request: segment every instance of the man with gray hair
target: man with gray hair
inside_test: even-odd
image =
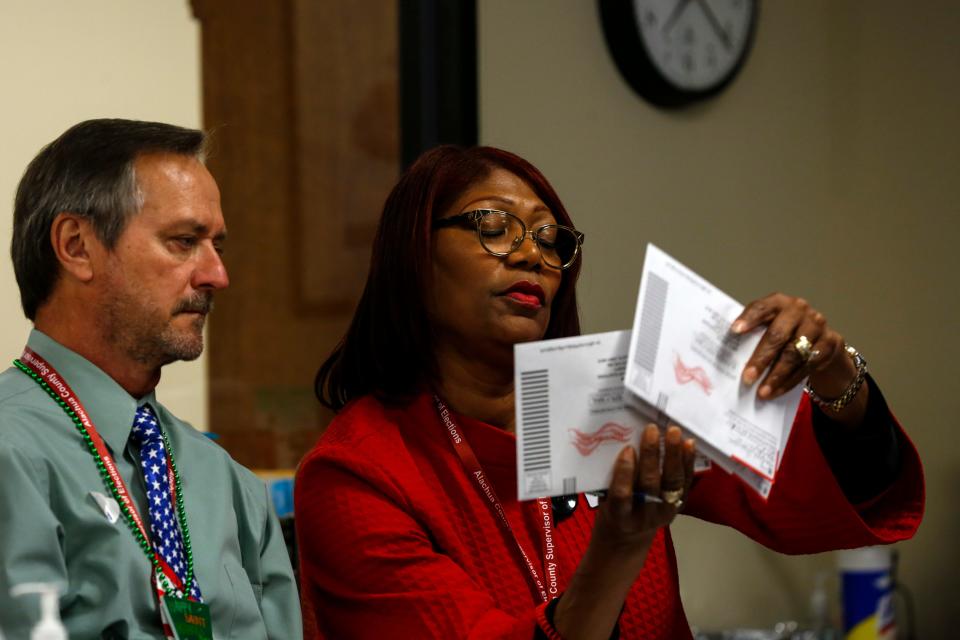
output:
[[[24,313],[35,324],[22,356],[0,376],[0,631],[9,638],[27,638],[42,618],[38,601],[20,592],[58,589],[60,615],[71,638],[299,638],[302,634],[297,592],[281,531],[263,483],[211,441],[166,410],[154,393],[164,364],[197,358],[203,349],[203,328],[215,292],[229,285],[221,255],[226,234],[217,185],[203,163],[204,133],[164,124],[123,120],[90,120],[74,126],[44,148],[30,164],[17,189],[11,252]]]

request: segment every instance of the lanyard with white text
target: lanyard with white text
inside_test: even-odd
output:
[[[514,533],[492,485],[487,479],[479,462],[464,435],[455,423],[449,410],[438,396],[433,396],[439,416],[455,450],[468,474],[474,479],[481,494],[487,501],[501,528],[514,542],[519,553],[523,560],[540,597],[545,602],[558,595],[558,564],[556,560],[552,512],[550,500],[545,498],[537,499],[539,510],[538,520],[541,524],[543,564],[548,582],[545,586],[539,574]]]
[[[154,550],[148,533],[132,499],[126,485],[117,468],[113,457],[79,399],[67,383],[50,363],[26,346],[20,362],[28,368],[73,420],[95,458],[107,488],[117,502],[141,548],[154,567],[155,588],[160,599],[166,594],[175,592],[180,581],[173,570]],[[172,465],[168,464],[168,477],[171,487],[171,495],[176,505],[177,498],[175,478],[172,471]],[[185,586],[181,585],[180,590],[187,591]]]

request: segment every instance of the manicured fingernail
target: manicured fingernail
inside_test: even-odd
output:
[[[756,367],[750,366],[745,369],[742,378],[744,383],[748,386],[753,384],[756,380],[758,376],[758,372]]]
[[[741,333],[745,330],[746,326],[746,322],[742,320],[737,320],[732,324],[731,328],[732,332],[737,333]]]
[[[770,396],[772,392],[772,388],[768,385],[763,385],[760,389],[758,394],[760,398],[766,399]]]

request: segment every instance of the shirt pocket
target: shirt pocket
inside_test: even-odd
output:
[[[262,584],[251,581],[247,573],[242,566],[228,561],[223,567],[234,596],[233,614],[228,637],[240,640],[249,640],[267,637],[261,611],[261,605],[263,589]]]

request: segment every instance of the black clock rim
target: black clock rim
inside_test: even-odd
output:
[[[752,4],[751,17],[744,47],[739,58],[731,69],[715,85],[703,90],[682,89],[669,81],[654,65],[646,48],[640,38],[634,4],[631,0],[598,0],[598,7],[606,45],[621,75],[635,92],[656,106],[663,108],[678,108],[690,105],[718,94],[730,84],[744,65],[753,46],[760,7],[758,0],[746,0]]]

